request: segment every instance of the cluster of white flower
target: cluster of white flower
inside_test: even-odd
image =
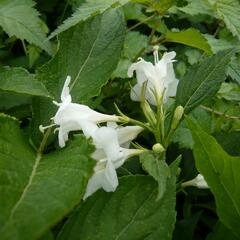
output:
[[[158,47],[156,46],[153,51],[154,57],[154,65],[150,62],[148,62],[141,58],[140,57],[137,63],[132,64],[128,70],[128,76],[131,77],[133,76],[133,72],[136,71],[137,83],[131,91],[131,99],[135,101],[139,101],[140,99],[143,83],[147,81],[147,86],[145,94],[145,99],[153,105],[158,105],[162,98],[165,103],[168,98],[176,96],[176,92],[178,83],[178,79],[175,76],[172,61],[173,63],[176,55],[174,51],[164,54],[160,61],[158,55]]]
[[[92,156],[97,162],[95,167],[93,176],[89,180],[84,198],[85,199],[99,189],[102,188],[107,192],[114,191],[118,185],[118,180],[116,170],[130,157],[141,153],[145,150],[139,149],[129,149],[130,142],[144,129],[138,126],[130,126],[120,127],[115,123],[120,121],[120,116],[108,115],[97,112],[85,105],[73,103],[70,93],[69,86],[71,79],[68,75],[64,84],[61,95],[61,103],[54,102],[59,108],[55,115],[52,119],[54,123],[46,127],[40,126],[42,132],[48,127],[57,126],[58,136],[59,146],[64,147],[68,137],[69,132],[73,131],[82,130],[86,137],[91,137],[96,148]],[[175,96],[178,82],[175,76],[172,64],[174,58],[176,54],[175,52],[165,53],[160,61],[158,58],[158,48],[154,48],[154,54],[155,64],[140,59],[137,63],[133,63],[128,70],[129,77],[133,77],[133,72],[136,71],[137,83],[133,88],[131,92],[131,99],[138,102],[140,99],[143,83],[147,83],[146,87],[145,98],[149,103],[154,105],[161,104],[166,101],[168,97]],[[100,123],[106,123],[106,126],[99,126]]]
[[[129,157],[140,154],[144,150],[132,149],[128,149],[131,141],[136,138],[139,133],[144,129],[137,126],[131,126],[121,127],[114,123],[120,120],[118,116],[102,114],[93,110],[87,106],[75,103],[72,103],[72,99],[69,90],[69,86],[71,79],[69,75],[66,79],[61,95],[61,103],[54,102],[59,108],[55,115],[52,119],[55,123],[45,127],[40,126],[40,130],[43,131],[48,128],[54,126],[58,126],[54,131],[58,130],[58,139],[60,147],[64,147],[67,140],[69,132],[73,131],[82,130],[86,137],[91,137],[96,148],[96,149],[92,156],[97,162],[94,169],[94,173],[88,183],[86,192],[84,198],[86,198],[102,187],[106,192],[114,191],[118,185],[118,180],[116,172],[116,169],[120,167]],[[96,124],[107,122],[107,126],[100,127]]]

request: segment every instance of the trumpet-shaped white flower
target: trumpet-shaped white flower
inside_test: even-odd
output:
[[[92,136],[96,149],[92,156],[97,162],[95,167],[93,176],[89,180],[84,198],[85,199],[101,188],[108,192],[114,192],[118,185],[118,180],[116,170],[118,168],[124,163],[126,159],[132,156],[137,155],[143,152],[145,150],[131,149],[123,148],[122,146],[134,139],[143,128],[132,126],[134,127],[124,127],[116,128],[116,126],[96,128],[90,123],[86,129],[88,129],[87,134]]]
[[[198,174],[195,178],[189,181],[182,183],[182,185],[183,187],[192,186],[202,189],[206,189],[209,188],[209,187],[203,176],[200,174]]]
[[[162,99],[166,101],[168,97],[176,96],[176,92],[178,83],[178,79],[176,79],[172,63],[176,55],[174,51],[168,53],[164,53],[164,54],[160,61],[158,58],[158,48],[155,47],[153,54],[154,54],[154,65],[150,62],[146,61],[140,57],[138,62],[131,65],[128,70],[128,76],[132,77],[135,70],[136,73],[137,83],[131,91],[131,99],[135,101],[140,101],[141,94],[143,83],[147,81],[147,85],[145,95],[145,99],[150,103],[157,106],[157,102]]]
[[[61,95],[61,103],[54,102],[59,108],[55,115],[52,119],[55,123],[45,127],[39,126],[41,131],[52,126],[56,125],[60,126],[56,130],[60,131],[58,132],[59,146],[64,148],[65,143],[68,139],[68,135],[70,131],[83,130],[85,132],[84,127],[88,121],[89,122],[96,124],[104,122],[113,121],[118,121],[118,117],[113,115],[108,115],[97,112],[85,105],[74,103],[72,103],[72,99],[69,90],[69,86],[71,79],[68,75],[64,84]]]

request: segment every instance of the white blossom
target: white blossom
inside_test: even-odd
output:
[[[85,131],[84,126],[89,122],[96,124],[104,122],[113,121],[118,121],[118,117],[113,115],[108,115],[97,112],[93,110],[87,106],[82,104],[72,103],[72,99],[69,90],[69,86],[71,79],[68,75],[64,84],[61,95],[61,103],[54,102],[54,104],[58,106],[58,110],[55,115],[52,119],[54,123],[46,127],[40,126],[40,130],[43,131],[47,128],[57,125],[58,134],[59,144],[60,147],[64,147],[65,143],[68,139],[68,135],[70,131],[82,130]]]
[[[128,76],[132,77],[135,70],[136,73],[137,83],[131,91],[131,99],[135,101],[140,101],[141,94],[143,83],[147,81],[147,85],[145,95],[146,100],[153,105],[157,105],[157,101],[158,103],[162,98],[165,103],[168,97],[172,97],[176,95],[176,92],[178,83],[178,79],[176,79],[172,63],[176,55],[174,51],[168,53],[164,53],[164,54],[160,61],[158,58],[158,48],[155,48],[154,53],[153,51],[154,57],[154,64],[148,62],[141,58],[139,58],[139,61],[131,65],[128,70]]]
[[[209,188],[209,187],[203,176],[200,174],[198,174],[195,178],[186,182],[182,183],[182,185],[183,187],[192,186],[202,189],[206,189]]]
[[[133,126],[116,128],[116,126],[101,127],[96,129],[92,131],[93,124],[89,124],[87,129],[88,129],[87,135],[92,134],[93,142],[95,145],[96,149],[92,156],[97,162],[95,167],[93,176],[89,180],[84,198],[85,199],[101,188],[108,192],[114,192],[118,185],[118,180],[117,176],[116,169],[123,165],[126,159],[132,156],[137,155],[143,152],[145,150],[132,149],[122,148],[137,136],[140,131],[142,131],[142,128]]]

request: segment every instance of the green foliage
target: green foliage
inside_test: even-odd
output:
[[[168,179],[165,193],[160,201],[156,201],[157,189],[156,184],[150,177],[144,176],[132,176],[121,178],[119,188],[113,193],[104,193],[103,191],[99,191],[81,206],[65,225],[58,239],[63,240],[69,239],[73,240],[78,239],[92,239],[101,240],[110,239],[128,240],[147,239],[163,239],[170,240],[175,220],[175,177],[177,168],[177,164],[173,164],[171,172],[171,178]]]
[[[62,32],[74,26],[82,21],[86,20],[93,16],[100,14],[104,12],[112,7],[114,8],[119,7],[123,5],[128,2],[130,1],[128,0],[87,0],[87,2],[82,4],[74,13],[71,17],[64,21],[64,23],[57,28],[54,32],[53,31],[49,37],[50,38],[52,38]]]
[[[143,166],[143,169],[151,175],[158,183],[158,194],[156,199],[157,201],[161,199],[163,197],[166,190],[167,179],[171,177],[171,175],[169,167],[165,161],[166,160],[159,159],[151,154],[147,153],[149,154],[143,154],[140,158],[140,160]]]
[[[188,0],[188,4],[186,6],[178,8],[180,10],[190,15],[198,15],[200,14],[213,15],[213,10],[210,5],[206,0]]]
[[[0,89],[5,91],[9,91],[15,93],[19,93],[28,95],[37,96],[50,97],[50,96],[44,85],[40,82],[35,80],[34,75],[29,73],[26,69],[21,68],[17,68],[1,67],[0,70]]]
[[[26,40],[30,43],[34,44],[44,50],[50,54],[52,54],[52,48],[50,42],[46,39],[46,34],[43,29],[41,20],[39,17],[39,13],[33,8],[35,4],[32,0],[2,0],[0,3],[0,25],[7,33],[10,37],[15,36],[22,40]]]
[[[213,232],[209,234],[206,240],[223,240],[227,239],[232,240],[236,240],[240,238],[238,238],[228,229],[219,221],[215,226]]]
[[[227,66],[234,51],[230,51],[226,50],[228,51],[223,51],[213,56],[209,57],[205,59],[199,64],[193,66],[179,83],[176,98],[176,105],[182,105],[185,109],[186,112],[188,112],[203,102],[215,95],[219,88],[221,84],[225,79],[225,75]]]
[[[178,32],[175,32],[167,31],[165,41],[170,42],[174,42],[183,44],[197,48],[201,49],[202,50],[208,54],[211,54],[212,52],[210,47],[206,40],[201,33],[197,30],[193,28],[189,28],[189,29]]]
[[[0,207],[1,239],[35,239],[45,232],[47,229],[58,221],[76,205],[80,200],[85,190],[86,183],[92,172],[94,161],[88,156],[93,152],[93,147],[89,145],[83,137],[77,137],[67,148],[49,154],[43,155],[39,150],[36,154],[29,145],[20,130],[17,121],[5,115],[1,115],[0,120],[0,150],[1,154],[0,163],[1,168],[0,183],[1,190]]]
[[[194,154],[196,162],[197,167],[206,180],[209,186],[215,197],[218,215],[223,224],[228,228],[240,239],[239,221],[240,223],[240,185],[239,187],[240,179],[239,171],[240,167],[240,157],[232,157],[225,152],[219,145],[213,137],[209,135],[200,128],[198,124],[188,118],[188,124],[192,132],[194,141]]]
[[[209,0],[209,1],[213,6],[219,18],[223,20],[226,25],[226,26],[233,35],[238,37],[239,40],[240,38],[240,17],[239,13],[240,9],[240,4],[238,0]]]

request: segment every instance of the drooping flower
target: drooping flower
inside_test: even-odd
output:
[[[131,91],[131,99],[135,101],[140,101],[141,94],[143,83],[147,81],[147,85],[145,94],[145,98],[150,104],[156,105],[162,98],[165,103],[167,101],[168,97],[172,97],[176,95],[176,92],[178,83],[178,79],[176,79],[172,63],[176,55],[174,51],[168,53],[164,53],[163,57],[159,61],[158,54],[158,48],[155,47],[153,52],[154,56],[154,64],[148,62],[141,58],[139,58],[139,61],[131,65],[128,70],[128,76],[132,77],[135,70],[136,73],[137,83]]]
[[[96,124],[104,122],[114,121],[112,122],[118,121],[119,117],[118,116],[102,114],[93,110],[87,106],[82,104],[72,103],[72,100],[69,89],[69,85],[71,80],[70,76],[68,76],[64,84],[61,95],[61,103],[54,102],[54,104],[58,106],[58,110],[55,115],[52,119],[54,123],[46,127],[40,126],[40,130],[43,131],[47,128],[57,125],[58,134],[59,144],[60,147],[64,147],[65,143],[68,139],[68,135],[70,131],[83,130],[84,132],[84,127],[88,121],[89,122]]]
[[[116,126],[106,127],[102,127],[98,128],[92,131],[93,124],[89,124],[87,129],[88,129],[87,135],[92,135],[93,141],[95,145],[96,149],[92,156],[97,162],[95,167],[93,176],[89,180],[84,198],[85,199],[101,188],[108,192],[112,192],[115,191],[118,185],[118,180],[117,176],[116,169],[123,165],[126,159],[132,156],[137,155],[143,152],[145,150],[123,148],[123,146],[127,144],[135,138],[142,129],[138,127],[133,126],[116,128]]]
[[[202,189],[206,189],[209,188],[209,187],[203,176],[200,174],[198,174],[195,178],[186,182],[182,183],[182,185],[183,187],[192,186]]]

